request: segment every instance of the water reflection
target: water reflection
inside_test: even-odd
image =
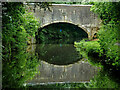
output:
[[[36,44],[36,52],[38,55],[40,60],[43,60],[49,63],[57,65],[65,65],[72,64],[80,60],[82,57],[76,50],[74,46],[73,47],[74,40],[80,41],[80,39],[76,38],[72,39],[63,39],[53,40],[49,40],[41,44]]]
[[[30,81],[27,82],[30,83],[34,84],[38,83],[42,83],[55,82],[72,82],[70,83],[75,82],[86,82],[93,78],[96,73],[97,75],[97,72],[99,68],[91,66],[88,62],[84,61],[80,61],[74,64],[59,66],[61,65],[56,65],[50,64],[44,61],[41,61],[41,65],[39,67],[40,74],[38,74]]]
[[[97,72],[100,68],[93,66],[92,66],[84,59],[82,59],[82,58],[79,54],[75,49],[73,45],[74,44],[36,44],[31,46],[31,52],[36,52],[38,54],[39,58],[42,61],[38,62],[40,63],[39,67],[39,71],[40,73],[36,75],[33,79],[28,81],[28,83],[37,84],[37,83],[41,83],[58,82],[89,82],[97,73]]]
[[[39,59],[42,60],[43,60],[49,63],[57,65],[64,65],[71,64],[78,61],[82,58],[79,54],[75,49],[73,45],[74,44],[37,44],[36,47],[36,53],[38,53]]]

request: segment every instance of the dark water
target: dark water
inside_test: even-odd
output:
[[[72,64],[78,61],[82,58],[79,54],[75,49],[73,45],[74,44],[37,44],[36,47],[36,52],[38,53],[39,59],[47,62],[51,64],[58,65],[65,65]]]
[[[61,44],[57,44],[53,43],[55,44],[37,44],[29,46],[30,49],[29,52],[33,52],[37,54],[39,58],[40,62],[38,63],[40,64],[38,68],[40,73],[36,74],[34,78],[33,79],[28,81],[27,83],[32,84],[44,83],[61,82],[67,82],[71,83],[76,82],[89,82],[97,73],[100,68],[93,66],[88,63],[86,59],[82,58],[82,56],[76,50],[73,44],[65,44],[59,43]]]

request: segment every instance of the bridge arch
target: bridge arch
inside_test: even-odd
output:
[[[87,32],[89,40],[90,39],[92,39],[95,33],[98,32],[98,29],[100,26],[101,21],[99,17],[98,19],[98,15],[94,14],[91,10],[90,12],[90,9],[92,5],[70,5],[64,4],[66,5],[60,4],[52,4],[52,6],[51,6],[49,11],[48,8],[45,12],[44,9],[41,9],[38,7],[35,8],[35,12],[33,11],[32,11],[34,15],[37,19],[39,22],[41,26],[41,28],[47,25],[54,23],[62,22],[71,23],[75,25],[79,25],[77,26],[81,28],[86,32]],[[32,5],[31,7],[33,7]]]
[[[80,25],[74,23],[70,21],[52,21],[54,22],[46,23],[40,26],[40,28],[43,28],[47,26],[52,24],[63,23],[71,24],[77,26],[83,30],[89,35],[89,33],[87,29],[87,28],[84,27]]]
[[[84,38],[88,38],[88,34],[85,29],[86,28],[81,28],[80,26],[70,22],[61,22],[57,21],[59,22],[46,23],[48,24],[40,25],[42,26],[38,29],[38,33],[36,34],[36,38],[37,42],[36,40],[37,43],[41,43],[45,41],[47,41],[47,39],[52,40],[52,39],[59,40],[63,40],[61,41],[67,40],[68,42],[68,38],[72,44],[73,41],[78,41]],[[44,39],[41,38],[45,37],[44,38]]]

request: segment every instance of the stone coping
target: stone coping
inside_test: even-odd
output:
[[[90,7],[94,5],[85,5],[73,4],[53,4],[51,5],[58,6],[86,6]]]

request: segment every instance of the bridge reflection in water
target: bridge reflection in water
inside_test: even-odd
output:
[[[77,82],[75,83],[80,82],[89,82],[91,78],[92,79],[93,78],[96,73],[97,75],[97,72],[100,68],[95,67],[90,65],[89,63],[84,61],[80,61],[76,63],[68,65],[64,65],[60,66],[61,65],[56,65],[50,64],[44,61],[41,61],[41,66],[40,64],[39,69],[40,73],[35,76],[34,79],[33,79],[27,82],[30,83],[35,84],[40,83],[44,83],[59,82],[63,82],[70,83]]]
[[[100,68],[90,65],[87,60],[83,58],[79,58],[79,55],[75,55],[78,53],[73,45],[74,44],[63,44],[62,47],[58,44],[33,44],[35,45],[30,45],[32,46],[28,47],[32,49],[28,52],[32,52],[34,55],[35,51],[39,56],[40,61],[41,60],[38,68],[39,70],[37,71],[41,73],[36,74],[36,76],[31,80],[30,80],[26,82],[30,84],[44,83],[59,82],[71,83],[76,82],[74,83],[81,82],[89,82],[97,73]],[[63,63],[64,63],[67,61],[63,59],[67,59],[71,64],[60,64],[62,65],[55,64],[52,62],[45,62],[48,60],[48,61],[50,61],[52,57],[52,60],[54,55],[55,60],[59,62],[62,60]],[[74,59],[80,59],[75,62],[74,61]],[[56,57],[60,56],[59,57],[59,58]],[[72,63],[73,60],[74,63]],[[47,60],[43,60],[46,59],[47,59]]]

